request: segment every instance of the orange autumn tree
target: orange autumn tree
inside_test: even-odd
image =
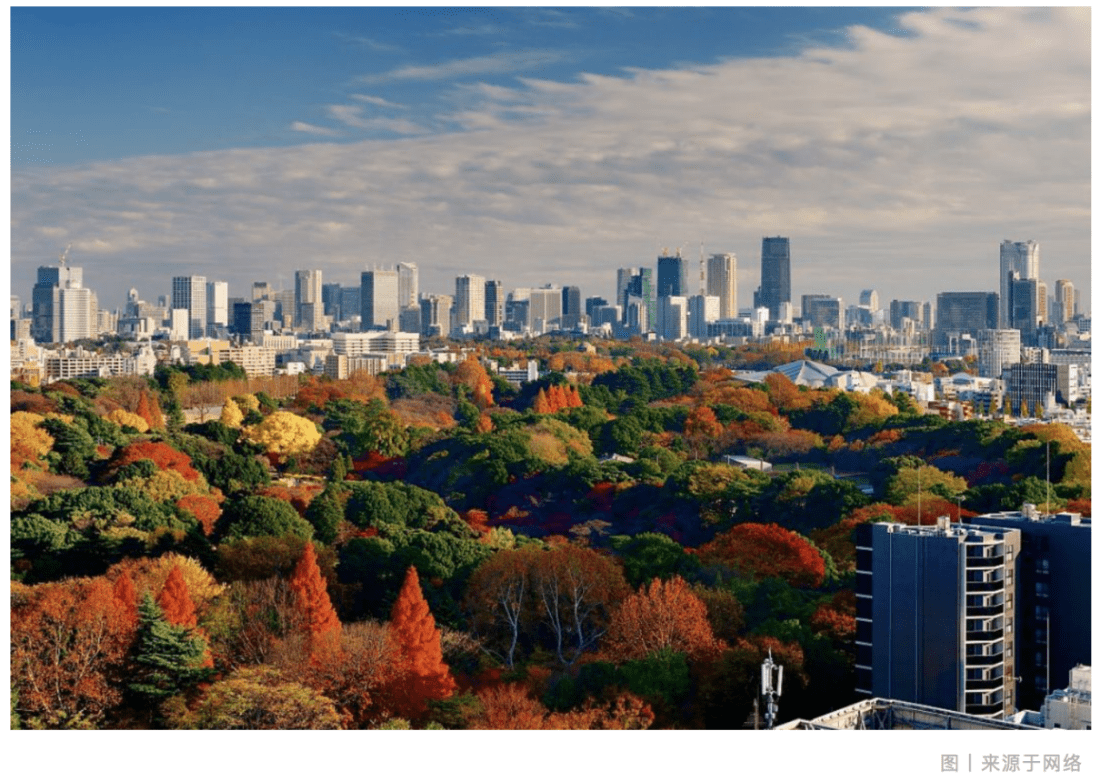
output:
[[[197,612],[181,567],[177,564],[169,573],[163,588],[157,597],[157,602],[163,612],[163,618],[169,623],[175,626],[195,630],[204,642],[202,667],[213,667],[213,662],[209,640],[204,630],[198,629],[198,619]]]
[[[133,631],[135,630],[138,622],[138,597],[133,581],[128,573],[124,572],[114,581],[113,592],[113,597],[120,612]]]
[[[311,648],[315,654],[339,641],[342,626],[329,598],[325,581],[321,575],[313,545],[311,541],[306,546],[302,556],[295,568],[290,581],[290,587],[295,596],[295,604],[300,616],[303,627],[309,636]]]
[[[95,727],[105,716],[107,711],[121,702],[123,671],[127,650],[133,642],[135,625],[115,595],[113,586],[105,577],[42,584],[30,588],[13,583],[11,617],[11,687],[18,696],[17,711],[34,726],[52,728]]]
[[[398,645],[400,671],[395,682],[395,699],[399,714],[411,717],[423,715],[429,699],[445,699],[455,692],[456,685],[448,666],[443,660],[440,639],[440,633],[421,590],[416,568],[411,566],[393,608],[390,629]]]
[[[802,536],[774,524],[744,523],[720,534],[699,549],[699,556],[705,565],[722,564],[756,579],[775,577],[782,578],[796,588],[818,588],[824,580],[825,570],[824,558],[816,547]]]
[[[477,359],[471,355],[456,368],[451,379],[457,385],[462,385],[470,389],[472,402],[480,409],[493,406],[494,402],[492,394],[493,384],[485,369]]]
[[[175,626],[190,628],[195,628],[198,622],[196,610],[180,566],[176,565],[170,571],[163,587],[157,598],[157,602],[163,610],[164,619]]]
[[[150,429],[163,429],[165,426],[163,416],[155,396],[151,396],[147,390],[143,389],[140,396],[135,413],[144,419],[148,425]]]
[[[655,580],[624,600],[613,612],[608,630],[601,644],[602,654],[616,662],[641,659],[652,653],[666,649],[684,653],[692,659],[707,656],[720,651],[719,641],[715,638],[707,616],[707,607],[680,576],[674,576],[670,581]]]
[[[161,470],[173,470],[189,481],[198,481],[200,477],[199,473],[192,465],[190,457],[165,443],[144,441],[131,444],[120,449],[112,460],[110,466],[115,471],[126,465],[147,459],[151,461]]]

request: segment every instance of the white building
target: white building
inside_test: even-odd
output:
[[[456,289],[454,301],[454,316],[451,325],[453,329],[473,328],[474,321],[483,320],[485,315],[485,277],[478,275],[464,275],[456,278]]]
[[[736,255],[732,253],[715,253],[708,258],[706,269],[706,295],[719,298],[719,313],[709,320],[733,318],[738,316],[737,301],[737,262]]]
[[[1091,666],[1077,665],[1070,671],[1068,688],[1061,690],[1056,690],[1047,696],[1042,707],[1042,721],[1045,728],[1050,729],[1091,730]]]
[[[202,276],[181,276],[172,278],[172,295],[171,306],[172,310],[183,309],[188,311],[189,332],[186,338],[196,339],[205,336],[206,332],[207,311],[206,296],[206,279]]]
[[[673,341],[685,338],[688,334],[687,297],[683,296],[660,296],[657,300],[657,318],[656,331],[662,339]]]
[[[228,283],[224,281],[212,281],[207,283],[206,292],[207,318],[206,316],[207,334],[216,337],[218,330],[227,328],[229,320],[228,301]]]
[[[1002,329],[1009,328],[1013,317],[1010,308],[1012,300],[1012,284],[1014,279],[1037,280],[1039,275],[1040,248],[1037,242],[1030,240],[1023,242],[1013,242],[1005,239],[1000,246],[1000,291],[998,325]]]
[[[1021,335],[1019,330],[1013,329],[986,329],[978,332],[978,370],[981,377],[1000,378],[1005,367],[1021,362]]]
[[[361,320],[360,327],[364,332],[374,328],[387,328],[398,323],[400,310],[399,299],[399,275],[397,270],[372,269],[361,272]]]

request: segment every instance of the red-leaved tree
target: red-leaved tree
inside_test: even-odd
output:
[[[825,572],[824,559],[814,545],[800,535],[773,524],[745,523],[719,534],[715,539],[699,548],[699,557],[706,564],[723,564],[746,575],[759,579],[777,577],[785,580],[793,586],[815,588],[821,585]]]
[[[425,714],[428,699],[444,699],[454,693],[456,686],[447,664],[443,661],[440,640],[440,633],[421,590],[415,567],[410,567],[403,586],[393,607],[390,628],[399,649],[399,673],[395,682],[395,703],[399,713],[411,719]]]
[[[652,653],[666,649],[684,653],[694,658],[712,655],[720,651],[720,642],[715,638],[707,617],[707,607],[680,576],[675,576],[667,582],[657,579],[625,599],[613,612],[607,633],[601,643],[601,652],[613,661],[620,662],[643,658]]]
[[[342,626],[329,598],[325,581],[321,575],[312,543],[308,543],[291,577],[290,586],[295,596],[295,604],[304,630],[308,633],[313,653],[318,656],[338,646],[338,642]]]

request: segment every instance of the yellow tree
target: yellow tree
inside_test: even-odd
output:
[[[121,426],[127,426],[136,430],[140,433],[144,433],[148,431],[150,427],[147,421],[141,416],[134,413],[128,412],[120,408],[112,411],[105,417],[109,420]]]
[[[263,446],[268,453],[275,453],[283,462],[289,456],[305,453],[313,449],[323,437],[312,421],[289,412],[280,411],[272,414],[259,423],[244,430],[246,437],[250,440]]]
[[[244,416],[240,408],[231,397],[224,402],[220,418],[220,422],[227,427],[236,429],[241,427]]]

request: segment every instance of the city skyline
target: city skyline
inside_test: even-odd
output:
[[[325,280],[353,284],[365,268],[417,263],[423,292],[453,294],[455,277],[470,274],[503,281],[505,289],[552,283],[613,300],[616,268],[655,265],[664,248],[683,250],[690,294],[696,293],[698,252],[736,254],[740,308],[759,285],[761,236],[791,237],[791,300],[815,291],[856,303],[860,290],[874,287],[883,299],[932,299],[942,291],[998,291],[999,242],[1036,240],[1043,248],[1040,276],[1053,294],[1055,279],[1069,279],[1089,307],[1089,10],[986,9],[913,12],[896,9],[566,9],[419,9],[411,21],[394,9],[340,9],[340,14],[287,9],[187,9],[164,13],[126,9],[14,9],[12,17],[12,294],[28,298],[38,265],[52,265],[65,246],[106,309],[121,306],[130,286],[150,300],[168,292],[172,276],[228,280],[231,295],[242,295],[255,279],[286,289],[300,268],[324,268]],[[203,111],[144,104],[152,78],[132,72],[99,111],[88,108],[131,53],[177,88],[162,95],[181,104],[205,82],[188,75],[184,42],[165,32],[167,21],[205,24],[204,43],[215,60],[235,42],[255,54],[256,64]],[[277,101],[277,84],[259,80],[262,65],[296,68],[324,31],[332,40],[332,56],[301,66],[316,83],[308,93],[294,79]],[[290,21],[304,22],[300,39],[234,38],[232,21],[262,19],[284,33]],[[44,99],[66,80],[89,84],[82,107],[63,119]],[[82,61],[80,78],[73,76],[74,57],[118,43],[117,57]],[[90,18],[101,34],[72,48]],[[1002,50],[1008,36],[1020,39],[1028,56]],[[140,48],[121,39],[138,31],[150,34]],[[668,47],[652,46],[656,35],[668,35]]]

